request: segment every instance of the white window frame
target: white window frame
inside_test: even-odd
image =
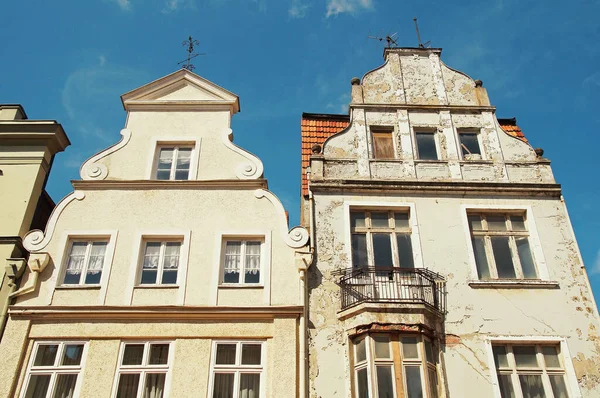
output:
[[[468,213],[516,213],[520,212],[525,214],[525,224],[529,233],[530,247],[535,263],[538,274],[538,280],[543,281],[549,281],[549,276],[544,254],[535,221],[535,215],[533,209],[528,205],[504,205],[500,204],[492,207],[488,205],[461,205],[460,210],[460,216],[463,221],[464,231],[468,256],[471,269],[472,280],[484,284],[495,284],[506,281],[505,279],[494,279],[480,280],[478,276],[477,268],[468,219]],[[527,279],[511,279],[515,283],[531,281]]]
[[[221,258],[219,270],[219,286],[246,286],[253,287],[264,286],[265,280],[264,272],[265,272],[266,241],[265,236],[223,236],[221,247]],[[242,241],[242,247],[240,269],[240,282],[236,283],[228,283],[224,282],[225,263],[226,255],[226,246],[229,241],[233,242]],[[258,283],[245,283],[245,242],[260,242],[260,266],[259,270],[260,274],[260,279]]]
[[[182,253],[183,252],[184,240],[183,236],[179,237],[175,236],[174,237],[164,238],[160,238],[144,237],[142,241],[139,264],[138,267],[138,274],[136,278],[136,287],[145,287],[149,286],[160,287],[162,286],[167,287],[174,287],[179,286],[179,277],[181,269]],[[157,278],[155,283],[142,284],[141,281],[145,256],[145,251],[147,243],[160,243],[159,260],[157,268]],[[177,280],[172,284],[163,284],[162,279],[164,267],[164,259],[167,243],[179,243],[179,258],[177,270]]]
[[[458,154],[461,160],[466,161],[486,160],[486,155],[482,137],[482,132],[480,127],[471,127],[473,128],[466,127],[456,128],[456,141],[458,149]],[[466,159],[462,153],[461,140],[460,141],[461,134],[476,134],[479,147],[481,159]]]
[[[352,260],[351,227],[350,212],[355,209],[367,209],[370,211],[393,211],[400,212],[407,211],[409,215],[409,223],[411,231],[411,244],[413,252],[413,260],[414,268],[424,268],[418,221],[415,204],[407,202],[403,202],[361,201],[344,201],[344,222],[345,226],[344,231],[344,236],[346,255],[349,262],[347,268],[352,268]]]
[[[187,180],[195,180],[197,177],[201,139],[190,137],[152,137],[150,141],[150,145],[148,153],[148,160],[149,158],[147,173],[148,179],[158,181],[186,181],[184,180],[175,180],[171,178],[168,180],[157,180],[156,175],[159,157],[161,148],[170,147],[190,147],[191,149],[190,167]],[[173,177],[173,167],[172,165],[171,177]]]
[[[51,397],[56,387],[57,375],[62,374],[72,374],[77,373],[77,380],[75,385],[74,394],[75,397],[79,396],[81,388],[88,348],[88,341],[66,340],[68,341],[35,341],[32,348],[27,368],[19,396],[24,398],[32,375],[51,375],[50,381],[46,397]],[[39,345],[55,345],[59,345],[53,366],[33,366]],[[66,345],[83,345],[83,350],[80,365],[60,366],[55,365],[61,360]]]
[[[439,162],[443,161],[442,156],[439,139],[440,140],[439,136],[440,132],[438,131],[437,127],[423,126],[412,126],[412,137],[414,160],[421,162]],[[437,157],[437,159],[421,159],[418,148],[417,137],[417,133],[424,133],[433,134]]]
[[[494,398],[501,398],[499,383],[493,352],[493,345],[557,345],[561,348],[559,356],[563,366],[565,381],[568,390],[569,398],[582,398],[581,392],[579,386],[566,339],[559,336],[525,336],[521,337],[509,336],[494,336],[486,338],[486,349],[488,357],[488,363],[490,374],[490,380],[492,380],[492,386],[494,393]],[[513,383],[516,398],[522,398],[522,393],[516,384]]]
[[[207,398],[213,398],[214,381],[214,377],[217,372],[228,373],[234,373],[234,393],[233,398],[239,398],[239,386],[240,374],[247,373],[260,374],[260,398],[266,398],[266,392],[267,369],[266,362],[267,357],[266,353],[267,345],[265,340],[213,340],[211,350],[210,373],[209,385]],[[242,352],[241,348],[242,344],[261,344],[261,365],[241,365],[241,358]],[[235,365],[216,365],[217,344],[236,344],[236,356]]]
[[[90,261],[91,249],[94,243],[106,243],[106,248],[104,254],[104,259],[101,271],[103,274],[106,264],[106,256],[108,251],[109,237],[83,237],[79,238],[73,238],[69,239],[68,246],[61,269],[60,282],[60,287],[68,287],[87,286],[92,287],[101,285],[101,282],[92,284],[85,284],[85,277],[87,273]],[[73,284],[65,284],[65,278],[67,273],[67,269],[73,246],[74,243],[80,243],[82,242],[86,243],[86,250],[84,256],[84,262],[81,273],[79,283]]]
[[[117,365],[113,382],[113,389],[111,397],[116,398],[118,390],[119,380],[121,374],[140,374],[140,378],[138,388],[137,398],[141,398],[143,393],[143,389],[145,381],[145,377],[147,373],[162,373],[166,374],[165,379],[164,391],[163,398],[169,398],[171,379],[171,370],[173,363],[175,345],[173,341],[152,340],[146,341],[126,340],[128,341],[121,341]],[[142,365],[122,365],[125,346],[129,344],[144,344],[144,351],[142,361]],[[166,365],[151,365],[147,363],[151,344],[169,344],[169,351]]]

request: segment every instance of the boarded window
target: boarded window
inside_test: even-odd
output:
[[[372,133],[373,139],[373,153],[375,159],[391,159],[395,158],[394,152],[394,148],[392,135],[392,131],[391,130],[387,131],[375,131]]]

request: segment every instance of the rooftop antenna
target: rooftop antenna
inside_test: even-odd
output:
[[[191,62],[192,59],[200,55],[206,55],[206,53],[194,53],[194,46],[199,46],[199,41],[192,38],[190,35],[188,39],[182,42],[182,46],[189,48],[187,49],[188,55],[186,59],[177,63],[179,65],[183,64],[182,68],[190,71],[194,71],[195,67]]]
[[[385,40],[387,44],[387,48],[391,48],[399,46],[398,45],[396,35],[397,37],[397,32],[390,35],[386,35],[385,37],[369,36],[368,37],[368,38],[377,40],[381,42]]]
[[[417,46],[420,48],[425,48],[426,46],[429,47],[430,43],[430,41],[428,41],[424,43],[421,42],[421,39],[418,25],[416,16],[413,19],[415,25],[416,31],[417,36],[419,45]]]

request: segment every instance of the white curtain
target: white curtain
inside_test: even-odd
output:
[[[144,398],[162,398],[164,391],[165,377],[166,375],[161,373],[151,374],[150,373],[146,375],[146,380],[143,395]]]
[[[147,242],[144,257],[143,269],[158,269],[160,250],[160,246],[161,246],[160,242]]]
[[[179,170],[185,170],[189,169],[190,165],[191,153],[191,149],[185,148],[187,149],[179,149],[178,153],[177,166],[176,168]]]
[[[158,165],[158,169],[170,169],[171,167],[173,155],[173,148],[163,148],[160,152],[159,160]]]
[[[96,274],[102,271],[105,255],[107,244],[106,242],[94,242],[91,249],[87,272],[89,274]]]
[[[241,245],[241,241],[228,241],[226,245],[225,260],[225,264],[224,269],[226,274],[233,273],[240,273]]]
[[[56,388],[54,393],[53,398],[74,398],[74,391],[77,379],[77,374],[61,374],[57,376],[57,381]]]
[[[177,242],[168,242],[165,249],[164,262],[163,267],[166,269],[178,269],[180,251],[181,243]]]
[[[546,397],[543,385],[541,375],[519,375],[519,377],[523,394],[523,398],[544,398]]]
[[[67,267],[67,273],[72,274],[81,274],[84,265],[86,249],[87,249],[87,242],[73,242],[71,247],[71,251],[69,255],[69,259]]]
[[[234,373],[217,373],[214,375],[213,390],[213,398],[233,398]]]
[[[245,263],[245,269],[246,273],[258,274],[260,268],[260,252],[261,242],[246,242]]]
[[[260,374],[248,374],[242,373],[240,376],[240,398],[259,398],[260,394],[259,392],[260,386]]]

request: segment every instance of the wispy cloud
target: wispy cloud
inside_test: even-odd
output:
[[[343,13],[347,13],[354,14],[359,11],[364,10],[368,10],[373,8],[373,0],[327,0],[327,10],[326,17],[335,16]]]
[[[292,0],[292,2],[289,9],[288,10],[288,15],[292,18],[304,18],[307,14],[307,12],[311,5],[303,3],[302,0]]]
[[[260,12],[265,13],[267,12],[267,0],[251,0],[258,5],[258,8]]]
[[[333,113],[334,112],[343,114],[347,114],[348,112],[348,108],[350,101],[350,94],[346,93],[340,95],[337,99],[337,101],[328,103],[326,106],[327,109],[331,109]]]
[[[122,10],[127,11],[132,9],[132,6],[130,0],[113,0]]]
[[[598,250],[597,254],[592,267],[590,268],[589,269],[589,274],[591,275],[595,275],[600,274],[600,250]]]
[[[165,14],[178,11],[180,9],[194,9],[196,5],[195,0],[166,0],[164,4],[164,8],[160,11]]]

